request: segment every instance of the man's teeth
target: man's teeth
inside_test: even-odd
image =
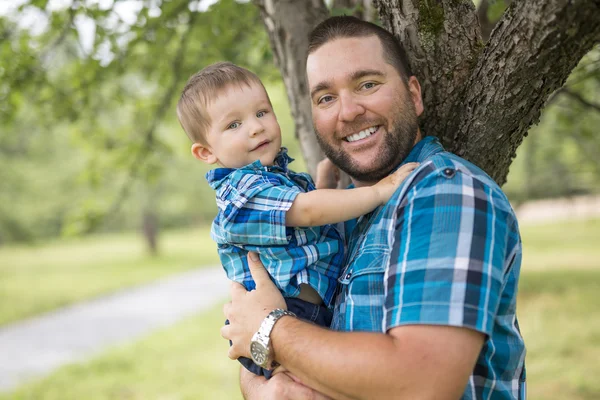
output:
[[[349,142],[352,142],[360,140],[370,136],[379,128],[376,127],[372,127],[361,131],[359,133],[346,137],[345,140]]]

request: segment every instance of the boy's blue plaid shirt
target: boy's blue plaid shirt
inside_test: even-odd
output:
[[[258,161],[238,169],[220,168],[207,173],[206,178],[212,188],[216,190],[216,198],[219,211],[212,224],[211,237],[218,245],[219,256],[229,279],[241,283],[249,290],[254,289],[255,284],[250,275],[246,256],[249,250],[259,254],[272,279],[285,296],[298,297],[299,285],[303,283],[311,285],[320,295],[328,307],[332,302],[344,257],[344,242],[338,231],[331,225],[306,228],[285,227],[286,213],[299,193],[316,190],[309,174],[291,172],[287,166],[293,160],[287,154],[287,150],[283,147],[272,166],[266,167]]]
[[[508,201],[496,183],[477,167],[443,149],[435,137],[426,137],[415,146],[404,162],[421,162],[419,169],[405,181],[387,204],[371,213],[346,224],[347,248],[347,263],[339,279],[340,287],[335,307],[332,328],[340,330],[385,332],[397,326],[416,324],[441,325],[464,327],[484,333],[487,338],[462,399],[525,399],[524,343],[519,330],[516,315],[516,299],[521,260],[521,242],[516,218]]]

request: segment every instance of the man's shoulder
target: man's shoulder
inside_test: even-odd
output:
[[[509,213],[514,213],[507,197],[499,186],[485,171],[463,158],[447,151],[441,151],[423,160],[415,172],[407,181],[396,199],[396,206],[404,206],[413,199],[418,198],[431,197],[433,203],[437,201],[433,199],[451,195],[467,196],[489,201],[496,208],[500,208]]]
[[[484,171],[476,165],[461,157],[453,153],[447,151],[443,151],[432,156],[426,161],[431,163],[431,167],[429,172],[432,173],[447,175],[452,175],[457,172],[476,180],[491,188],[500,190],[500,188],[496,182]]]

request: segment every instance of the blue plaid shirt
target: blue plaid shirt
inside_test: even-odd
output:
[[[340,287],[334,311],[333,329],[351,331],[374,331],[385,332],[397,326],[419,324],[459,326],[483,332],[487,337],[462,399],[525,399],[524,343],[520,333],[516,316],[516,299],[522,252],[519,231],[515,215],[507,199],[496,183],[480,169],[465,160],[443,150],[437,139],[427,136],[415,146],[404,162],[420,162],[418,169],[405,181],[386,205],[346,225],[348,241],[346,266],[339,279]]]
[[[318,227],[300,228],[285,227],[286,213],[299,193],[316,190],[309,174],[291,172],[287,166],[293,160],[287,154],[287,150],[283,147],[275,160],[274,166],[265,167],[258,161],[238,169],[220,168],[207,173],[206,178],[212,188],[216,190],[216,200],[219,211],[212,224],[211,237],[218,245],[219,256],[229,279],[243,284],[248,291],[256,288],[250,274],[246,256],[249,251],[257,252],[274,282],[286,297],[298,297],[300,284],[308,284],[318,292],[326,305],[331,305],[337,282],[344,259],[344,242],[337,229],[330,225]]]

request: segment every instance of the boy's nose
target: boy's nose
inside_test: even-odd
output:
[[[249,133],[250,131],[250,136],[253,137],[260,133],[264,131],[264,127],[262,123],[257,119],[255,119],[250,127]]]

